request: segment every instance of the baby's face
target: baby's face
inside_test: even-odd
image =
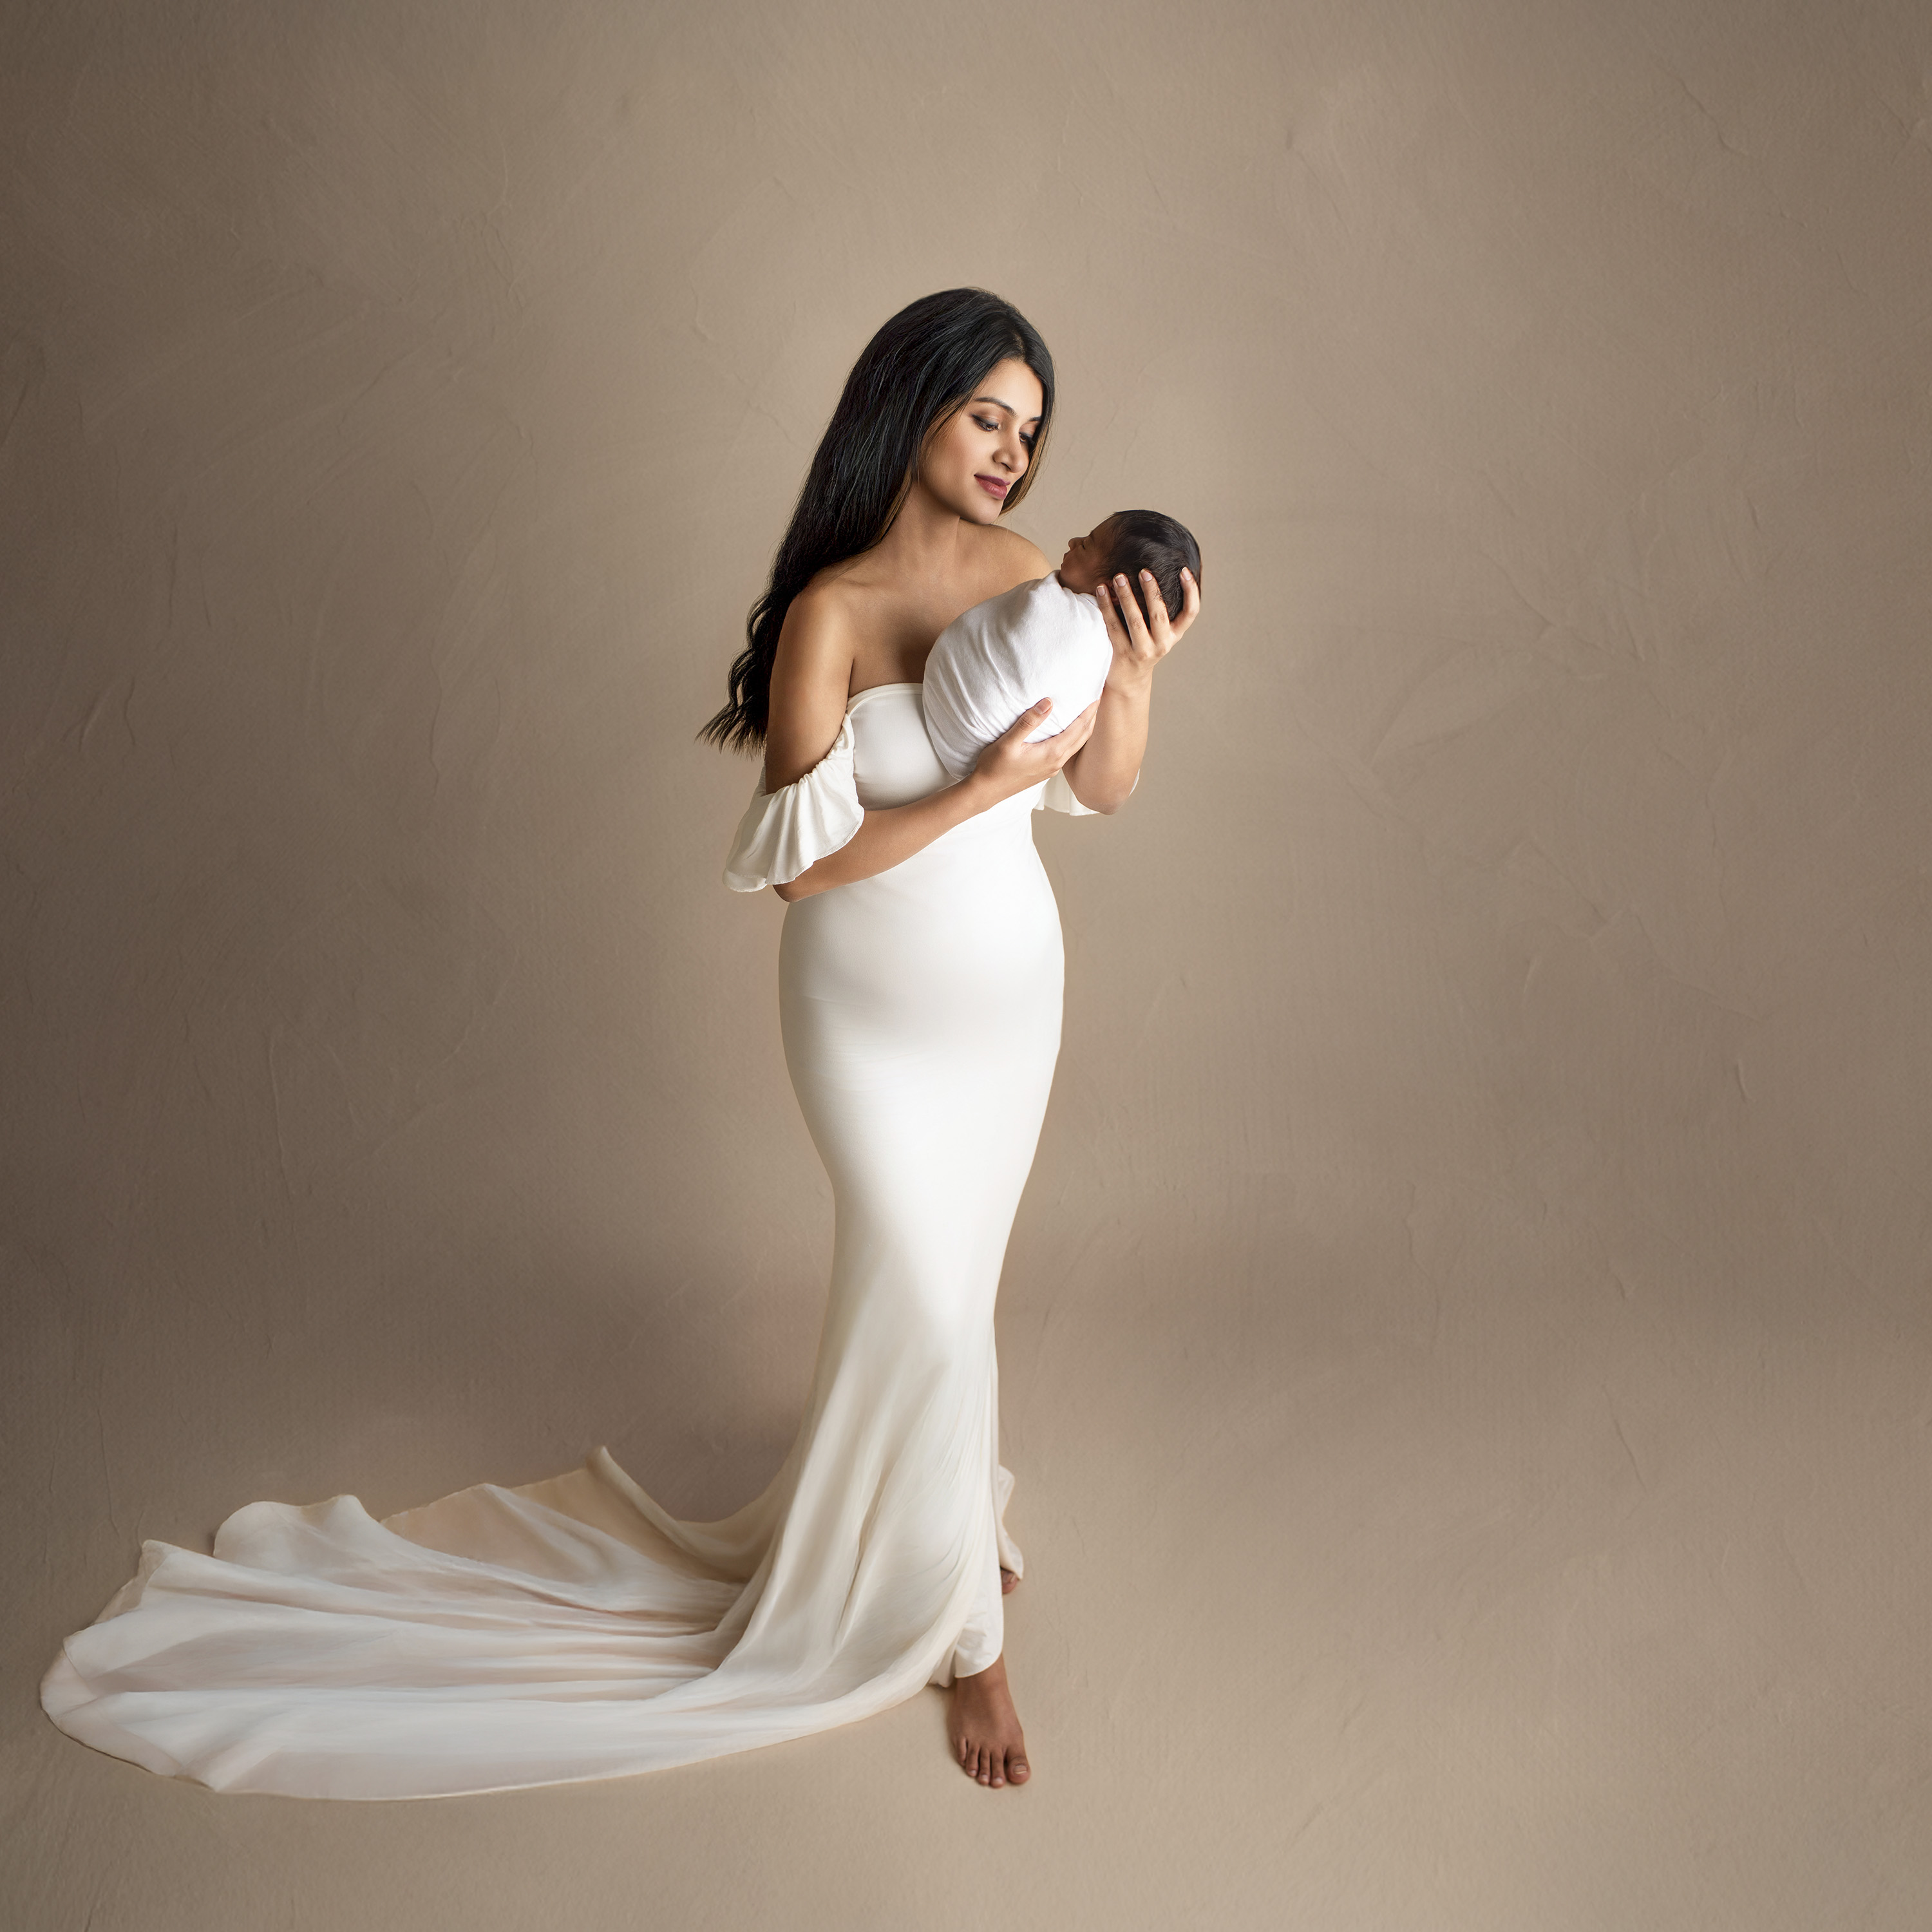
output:
[[[1070,538],[1056,574],[1066,588],[1077,593],[1093,594],[1104,578],[1107,560],[1111,552],[1113,518],[1110,516],[1085,536]]]

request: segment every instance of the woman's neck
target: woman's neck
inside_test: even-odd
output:
[[[947,578],[957,568],[968,520],[939,500],[922,483],[916,482],[887,532],[871,555],[890,575],[917,580]]]

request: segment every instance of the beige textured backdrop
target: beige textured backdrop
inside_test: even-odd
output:
[[[1932,16],[1910,1],[980,4],[8,1],[0,9],[0,539],[7,1445],[4,1918],[23,1932],[256,1932],[256,1928],[1913,1928],[1932,1922],[1932,1294],[1928,502],[1932,453]],[[1070,940],[1066,1046],[1000,1305],[1006,1438],[1029,1568],[1009,1643],[1038,1779],[993,1796],[947,1768],[936,1696],[826,1738],[652,1779],[388,1808],[216,1798],[86,1753],[39,1718],[38,1673],[130,1569],[141,1536],[196,1542],[246,1500],[357,1492],[375,1509],[566,1468],[599,1441],[675,1508],[722,1512],[764,1480],[794,1426],[819,1314],[830,1202],[785,1084],[773,1010],[778,908],[717,880],[752,771],[693,743],[842,373],[872,328],[916,294],[971,280],[1016,300],[1058,357],[1064,410],[1022,526],[1047,546],[1126,502],[1169,508],[1202,535],[1208,615],[1163,671],[1145,782],[1118,820],[1040,826]]]

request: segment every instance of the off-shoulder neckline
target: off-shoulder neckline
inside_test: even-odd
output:
[[[866,687],[850,697],[846,710],[848,716],[861,700],[874,693],[896,690],[919,690],[923,687],[920,681],[897,681]]]

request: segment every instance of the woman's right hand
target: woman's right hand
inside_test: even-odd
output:
[[[984,748],[967,783],[984,795],[982,809],[1048,779],[1070,760],[1091,736],[1100,710],[1099,700],[1082,712],[1059,734],[1036,742],[1027,742],[1028,734],[1038,729],[1052,709],[1050,697],[1030,706],[1004,734]]]

